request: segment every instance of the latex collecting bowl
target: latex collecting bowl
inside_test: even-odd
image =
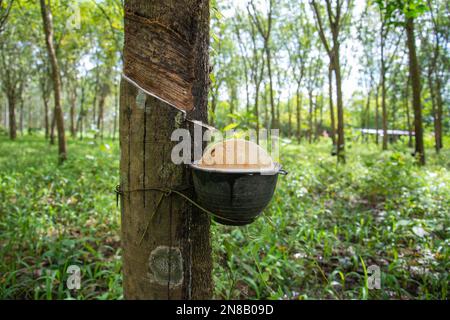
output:
[[[194,187],[197,201],[200,205],[214,214],[214,220],[219,223],[226,225],[240,226],[250,224],[258,218],[270,202],[274,194],[276,187],[279,174],[287,175],[286,171],[282,170],[281,165],[272,161],[267,165],[240,166],[236,165],[218,165],[220,166],[206,165],[200,161],[190,165],[192,171]]]

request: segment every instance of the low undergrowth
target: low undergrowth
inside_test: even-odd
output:
[[[450,153],[444,149],[438,157],[430,149],[427,167],[423,168],[416,166],[407,148],[399,145],[392,146],[390,151],[380,152],[375,145],[355,144],[347,147],[347,164],[337,166],[335,157],[330,156],[330,146],[323,142],[313,145],[298,145],[285,140],[281,152],[283,166],[290,174],[280,178],[274,199],[261,218],[251,225],[238,228],[213,224],[215,298],[274,299],[448,299],[449,261]],[[60,167],[56,162],[56,147],[51,147],[39,136],[20,138],[15,143],[0,137],[0,299],[122,299],[120,230],[120,214],[116,206],[113,188],[118,181],[119,144],[113,142],[69,141],[69,160]],[[82,279],[80,291],[69,291],[66,286],[68,265],[82,265]],[[370,289],[374,268],[380,270],[380,289]]]

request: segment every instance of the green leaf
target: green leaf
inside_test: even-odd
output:
[[[238,123],[232,123],[228,125],[221,130],[224,131],[226,131],[224,132],[231,130],[235,128],[240,124]]]

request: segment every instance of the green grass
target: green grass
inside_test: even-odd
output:
[[[390,146],[390,151],[380,152],[375,145],[348,144],[346,166],[336,166],[336,158],[329,156],[330,146],[324,142],[313,145],[298,145],[284,141],[281,154],[282,162],[289,175],[280,177],[276,195],[263,217],[251,225],[239,228],[213,224],[215,298],[330,299],[448,299],[449,263],[450,153],[445,148],[439,157],[428,149],[428,164],[424,169],[416,166],[406,147],[399,145]],[[113,191],[118,179],[119,145],[108,140],[103,143],[69,141],[69,160],[61,166],[57,166],[56,147],[51,147],[40,137],[23,137],[12,143],[3,135],[0,139],[0,298],[7,299],[122,299],[121,277],[120,218]],[[66,287],[66,268],[72,264],[83,266],[81,290],[69,291]],[[378,265],[381,271],[381,290],[369,289],[367,267]]]

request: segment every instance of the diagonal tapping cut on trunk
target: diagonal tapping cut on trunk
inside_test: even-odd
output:
[[[193,44],[183,36],[161,22],[143,17],[126,10],[125,15],[125,25],[126,33],[124,53],[125,59],[124,71],[126,76],[156,97],[165,101],[179,109],[189,111],[194,108],[192,89],[194,74],[193,64],[194,60],[193,51]]]

